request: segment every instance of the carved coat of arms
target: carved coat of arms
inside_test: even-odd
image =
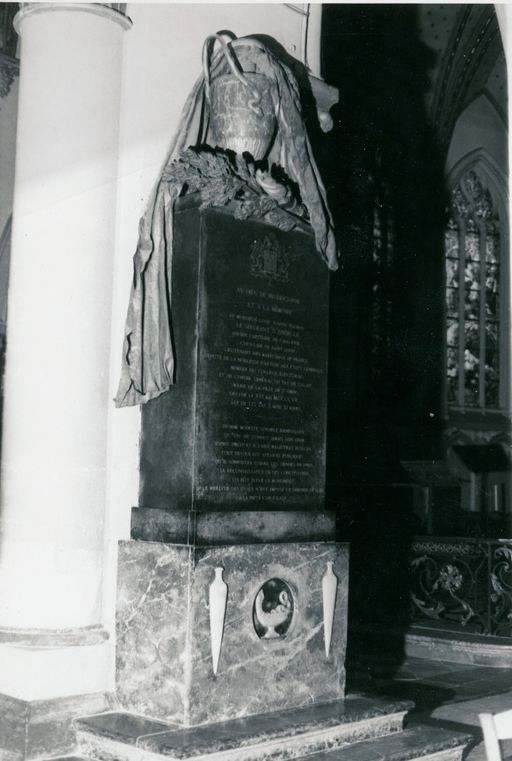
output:
[[[254,242],[251,248],[251,274],[255,276],[283,282],[289,281],[289,260],[287,254],[280,246],[276,238],[269,235],[262,240]]]

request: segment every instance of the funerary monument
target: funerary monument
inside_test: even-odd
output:
[[[217,34],[204,45],[204,73],[191,94],[177,138],[141,226],[118,403],[142,403],[140,504],[133,510],[132,539],[119,545],[116,711],[79,721],[81,749],[93,757],[109,759],[288,759],[328,751],[346,759],[349,747],[403,757],[460,758],[466,738],[429,728],[423,735],[399,732],[411,703],[345,695],[345,656],[348,598],[349,547],[335,540],[335,516],[324,510],[325,484],[329,269],[336,269],[336,246],[325,194],[304,127],[297,84],[290,70],[256,39],[229,40]]]

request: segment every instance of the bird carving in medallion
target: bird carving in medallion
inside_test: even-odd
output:
[[[283,636],[277,632],[275,628],[286,622],[292,611],[292,601],[286,589],[282,589],[278,596],[278,602],[268,602],[265,597],[264,589],[262,587],[255,598],[255,611],[256,617],[261,626],[266,630],[261,637],[263,639],[274,639]]]

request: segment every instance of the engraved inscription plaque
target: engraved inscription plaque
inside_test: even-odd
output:
[[[262,225],[241,224],[235,239],[216,235],[212,222],[207,220],[209,249],[203,265],[204,302],[200,314],[200,342],[198,358],[198,410],[196,499],[198,503],[254,507],[258,505],[322,506],[324,482],[324,454],[327,347],[326,343],[327,307],[323,286],[326,280],[325,269],[312,248],[309,236],[300,233],[286,234],[266,227],[256,236],[254,228]]]
[[[324,498],[328,317],[328,269],[316,253],[313,235],[308,231],[284,232],[261,222],[236,220],[226,211],[188,209],[176,215],[173,291],[174,337],[177,362],[175,387],[144,407],[141,449],[141,506],[169,509],[223,510],[324,509]]]

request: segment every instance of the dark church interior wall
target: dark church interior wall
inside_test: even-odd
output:
[[[458,491],[455,503],[440,505],[435,522],[427,527],[424,517],[414,510],[418,491],[403,465],[404,461],[444,462],[457,415],[446,404],[446,331],[444,238],[450,198],[445,166],[458,117],[483,91],[490,71],[499,71],[505,82],[504,108],[495,102],[502,124],[500,149],[506,156],[506,73],[497,20],[492,6],[346,5],[324,5],[323,20],[323,61],[325,78],[340,89],[339,104],[334,108],[335,127],[322,145],[323,168],[337,229],[343,267],[331,281],[331,338],[328,451],[328,491],[330,506],[338,510],[340,538],[351,540],[349,655],[359,649],[364,628],[380,633],[372,645],[382,650],[381,626],[405,633],[410,625],[410,548],[413,536],[429,532],[455,536],[510,536],[510,514],[490,515],[469,513]],[[499,433],[509,450],[509,414],[506,409],[498,416],[463,415],[469,441],[482,441],[482,431],[489,427],[488,440]],[[399,637],[391,647],[396,662],[403,656],[403,640]],[[473,150],[482,146],[472,140],[471,124],[464,137]],[[454,90],[453,77],[458,76],[459,90]]]
[[[324,173],[337,226],[342,265],[340,273],[332,278],[331,312],[330,449],[331,457],[329,476],[332,501],[342,507],[357,484],[408,483],[400,461],[443,458],[446,448],[443,435],[450,422],[446,405],[444,236],[450,198],[444,167],[457,114],[451,115],[451,130],[435,121],[427,99],[433,87],[432,76],[442,71],[438,52],[424,42],[425,5],[325,5],[323,19],[324,77],[339,88],[340,100],[335,109],[335,127],[323,144]],[[454,31],[467,5],[443,6]],[[499,30],[492,6],[480,6],[491,20],[499,41]],[[454,41],[449,38],[442,55],[449,57]],[[459,106],[461,113],[468,103],[461,100]],[[502,52],[500,43],[494,40],[495,49]],[[376,242],[376,215],[380,231]]]
[[[328,136],[331,174],[329,183],[342,254],[342,271],[332,284],[331,420],[334,440],[331,449],[341,448],[337,464],[341,481],[387,481],[400,475],[400,458],[423,459],[439,455],[438,429],[442,412],[443,228],[445,204],[442,152],[426,116],[423,98],[428,84],[429,51],[417,36],[415,6],[326,6],[324,10],[324,63],[326,76],[340,91],[335,130]],[[374,205],[379,204],[382,218],[392,213],[394,222],[394,245],[383,253],[380,270],[374,258]]]

